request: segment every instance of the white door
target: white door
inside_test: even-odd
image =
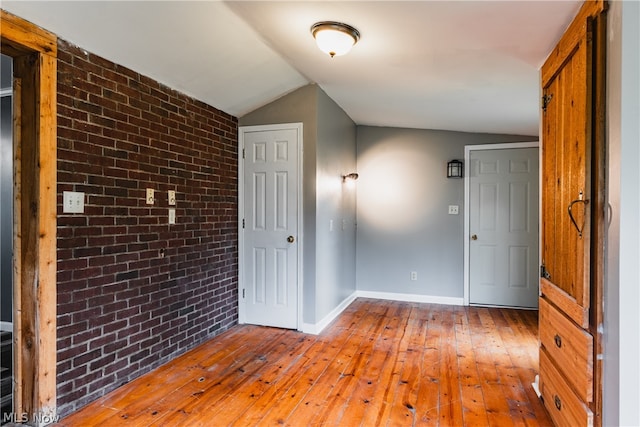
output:
[[[538,307],[538,256],[539,157],[537,147],[508,149],[471,151],[469,159],[469,304],[534,308]]]
[[[293,329],[298,327],[298,233],[299,149],[301,141],[301,125],[246,127],[240,129],[240,140],[243,153],[242,166],[243,204],[241,236],[242,241],[240,297],[241,321],[247,323]]]

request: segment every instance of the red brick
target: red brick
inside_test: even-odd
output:
[[[58,44],[58,233],[58,411],[63,416],[121,385],[227,329],[237,321],[237,119],[126,68],[60,40]],[[84,215],[61,214],[62,191],[84,191],[87,195]],[[169,188],[177,191],[178,224],[168,227],[166,192]],[[152,207],[145,204],[145,188],[156,188],[156,202]]]

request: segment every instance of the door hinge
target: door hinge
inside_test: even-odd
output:
[[[553,94],[548,94],[550,95],[546,95],[542,96],[541,105],[543,111],[546,112],[547,108],[553,97]]]
[[[242,158],[245,159],[245,150],[243,147],[242,152]]]
[[[242,219],[242,227],[244,230],[245,226],[245,219]]]
[[[243,287],[242,292],[242,298],[245,299],[245,290]]]
[[[550,274],[546,269],[544,262],[544,260],[542,264],[540,267],[540,277],[549,280],[551,279],[551,275]]]

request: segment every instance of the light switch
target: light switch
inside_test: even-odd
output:
[[[63,213],[84,213],[84,192],[79,192],[63,191]]]
[[[176,210],[172,208],[170,208],[168,212],[168,221],[171,225],[176,223]]]

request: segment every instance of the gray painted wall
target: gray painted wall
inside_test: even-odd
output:
[[[1,254],[0,261],[0,321],[7,322],[12,322],[13,306],[12,292],[13,284],[13,266],[12,262],[13,240],[13,152],[12,129],[12,96],[1,96],[0,101],[0,226],[0,250]]]
[[[239,119],[239,126],[245,126],[290,123],[303,123],[303,210],[304,214],[303,225],[303,323],[315,323],[316,316],[315,311],[315,276],[316,268],[315,264],[316,244],[316,202],[315,198],[316,176],[317,105],[317,86],[309,85],[298,89],[246,115]]]
[[[458,132],[359,126],[357,137],[358,186],[357,199],[357,289],[363,291],[409,294],[424,296],[463,298],[463,230],[464,184],[462,179],[446,179],[446,163],[453,159],[464,159],[464,146],[494,143],[536,141],[538,137],[464,133]],[[448,215],[448,205],[459,205],[459,215]],[[410,281],[410,271],[417,271],[418,280]]]
[[[0,213],[0,250],[1,254],[0,263],[0,321],[7,322],[12,322],[13,306],[12,292],[13,284],[13,267],[12,262],[13,240],[13,152],[12,129],[12,95],[1,96],[0,115]],[[11,92],[12,88],[12,57],[1,55],[0,89]]]
[[[355,197],[342,186],[340,175],[355,168],[355,124],[334,101],[329,98],[317,85],[307,85],[239,119],[240,126],[303,122],[303,169],[304,252],[303,267],[303,322],[314,325],[319,322],[355,290]],[[334,222],[334,231],[329,230],[330,220]],[[342,219],[347,220],[346,227],[342,231]]]
[[[342,175],[356,171],[356,126],[347,114],[329,97],[323,91],[318,90],[318,125],[316,187],[316,199],[317,203],[316,218],[316,321],[321,320],[347,298],[355,292],[356,224],[356,183],[343,183]]]
[[[0,53],[0,89],[11,89],[12,87],[13,74],[12,65],[12,57]]]
[[[611,215],[607,231],[606,254],[606,270],[604,306],[604,378],[603,426],[640,426],[640,312],[638,308],[640,304],[640,269],[637,264],[640,257],[640,161],[640,67],[640,3],[631,1],[619,2],[609,2],[608,22],[607,71],[607,131],[608,161],[607,194]]]

